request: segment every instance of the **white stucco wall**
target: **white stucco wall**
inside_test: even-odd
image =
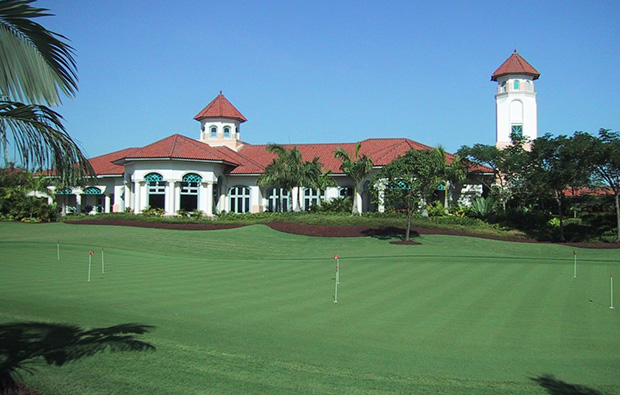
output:
[[[496,144],[500,149],[511,144],[510,136],[513,124],[522,124],[523,128],[523,136],[531,140],[536,139],[538,135],[537,130],[537,105],[536,94],[533,81],[531,76],[523,75],[510,75],[498,78],[498,92],[495,96],[496,102]],[[514,82],[519,80],[519,90],[514,90]],[[502,92],[502,82],[506,82],[506,91]],[[528,80],[530,85],[531,90],[528,90]]]

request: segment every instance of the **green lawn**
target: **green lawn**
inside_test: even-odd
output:
[[[220,231],[182,231],[85,225],[0,223],[0,323],[31,321],[69,323],[89,328],[131,323],[154,325],[157,329],[141,337],[158,348],[155,352],[100,354],[58,368],[41,364],[35,376],[23,376],[30,386],[48,394],[173,393],[437,393],[547,393],[552,389],[594,390],[620,394],[620,296],[615,311],[610,309],[610,270],[618,272],[616,295],[620,294],[620,250],[578,249],[578,274],[573,278],[573,248],[547,244],[513,243],[452,236],[421,236],[422,246],[400,246],[375,238],[315,238],[279,233],[263,225]],[[340,256],[339,304],[333,303],[335,254]],[[87,282],[88,250],[94,250],[91,282]],[[101,249],[105,251],[106,273],[101,273]],[[56,242],[61,241],[61,261],[57,261]],[[532,379],[546,380],[547,389]]]

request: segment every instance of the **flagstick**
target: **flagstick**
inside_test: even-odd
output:
[[[574,251],[574,276],[572,277],[576,278],[577,276],[577,253],[578,252]]]
[[[335,258],[336,260],[336,271],[335,284],[335,288],[334,303],[338,303],[338,295],[339,275],[339,258],[336,254]]]
[[[57,244],[57,258],[59,262],[60,260],[60,241],[58,241]]]
[[[101,267],[102,273],[105,273],[104,264],[104,248],[102,248],[101,255],[101,265],[102,265]]]
[[[614,309],[613,302],[613,272],[610,272],[610,309]]]
[[[89,258],[88,275],[88,282],[92,281],[90,280],[91,276],[91,266],[92,256],[93,255],[89,254]]]

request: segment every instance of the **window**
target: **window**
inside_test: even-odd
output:
[[[210,137],[212,138],[216,138],[217,136],[217,127],[213,126],[210,129]]]
[[[514,90],[517,90],[517,92],[520,88],[520,84],[519,80],[515,80],[514,83]]]
[[[164,209],[165,205],[165,183],[162,176],[157,173],[150,173],[145,176],[145,181],[147,184],[148,201],[148,205],[152,208],[159,208]]]
[[[230,127],[224,127],[224,135],[223,133],[224,138],[230,138]]]
[[[523,137],[522,125],[512,125],[511,130],[511,135],[515,136],[520,138]]]
[[[526,90],[528,91],[532,91],[532,85],[531,81],[528,80],[526,83]]]
[[[304,209],[307,210],[314,205],[320,205],[320,203],[324,198],[324,191],[320,189],[305,188],[303,194],[304,199],[303,201]]]
[[[341,198],[352,197],[353,195],[353,187],[348,186],[346,187],[340,187],[339,190],[339,197]]]
[[[230,211],[236,213],[245,213],[250,211],[250,188],[243,186],[237,186],[230,189]]]
[[[188,211],[193,211],[198,209],[198,204],[199,186],[202,181],[202,177],[194,173],[190,173],[185,175],[182,179],[180,195],[180,209]]]
[[[506,92],[506,81],[503,81],[501,85],[501,91],[502,93]]]
[[[267,193],[267,211],[272,212],[285,212],[289,211],[290,200],[290,193],[288,190],[281,188],[270,188]]]

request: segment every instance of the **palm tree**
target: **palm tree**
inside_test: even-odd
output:
[[[75,184],[86,176],[94,174],[90,164],[76,143],[69,135],[62,124],[62,118],[59,114],[47,107],[61,104],[61,95],[74,96],[77,89],[76,65],[73,56],[73,48],[67,44],[64,36],[49,31],[31,19],[50,15],[46,9],[31,6],[32,0],[6,0],[0,2],[0,143],[2,144],[5,163],[11,162],[8,152],[7,144],[14,144],[15,160],[23,167],[35,170],[42,169],[54,169],[58,177],[65,182]]]
[[[342,148],[337,148],[334,152],[334,157],[341,161],[340,169],[350,177],[353,179],[353,198],[352,215],[361,213],[357,203],[358,185],[373,168],[373,161],[365,155],[359,156],[359,152],[361,148],[361,143],[357,142],[355,149],[355,155],[353,160],[350,156],[348,152]]]
[[[439,145],[434,151],[440,159],[442,164],[443,181],[444,189],[444,206],[447,211],[450,202],[448,198],[450,194],[450,190],[454,185],[463,181],[466,179],[468,174],[467,167],[462,157],[455,155],[449,164],[447,156],[444,146]]]
[[[318,160],[316,156],[312,161],[303,161],[301,153],[296,147],[289,150],[278,144],[272,144],[267,145],[268,152],[276,154],[276,158],[265,169],[258,180],[258,184],[262,186],[271,185],[288,190],[292,198],[294,188],[298,189],[296,210],[301,209],[301,188],[306,187],[318,188],[320,184],[322,164]]]

